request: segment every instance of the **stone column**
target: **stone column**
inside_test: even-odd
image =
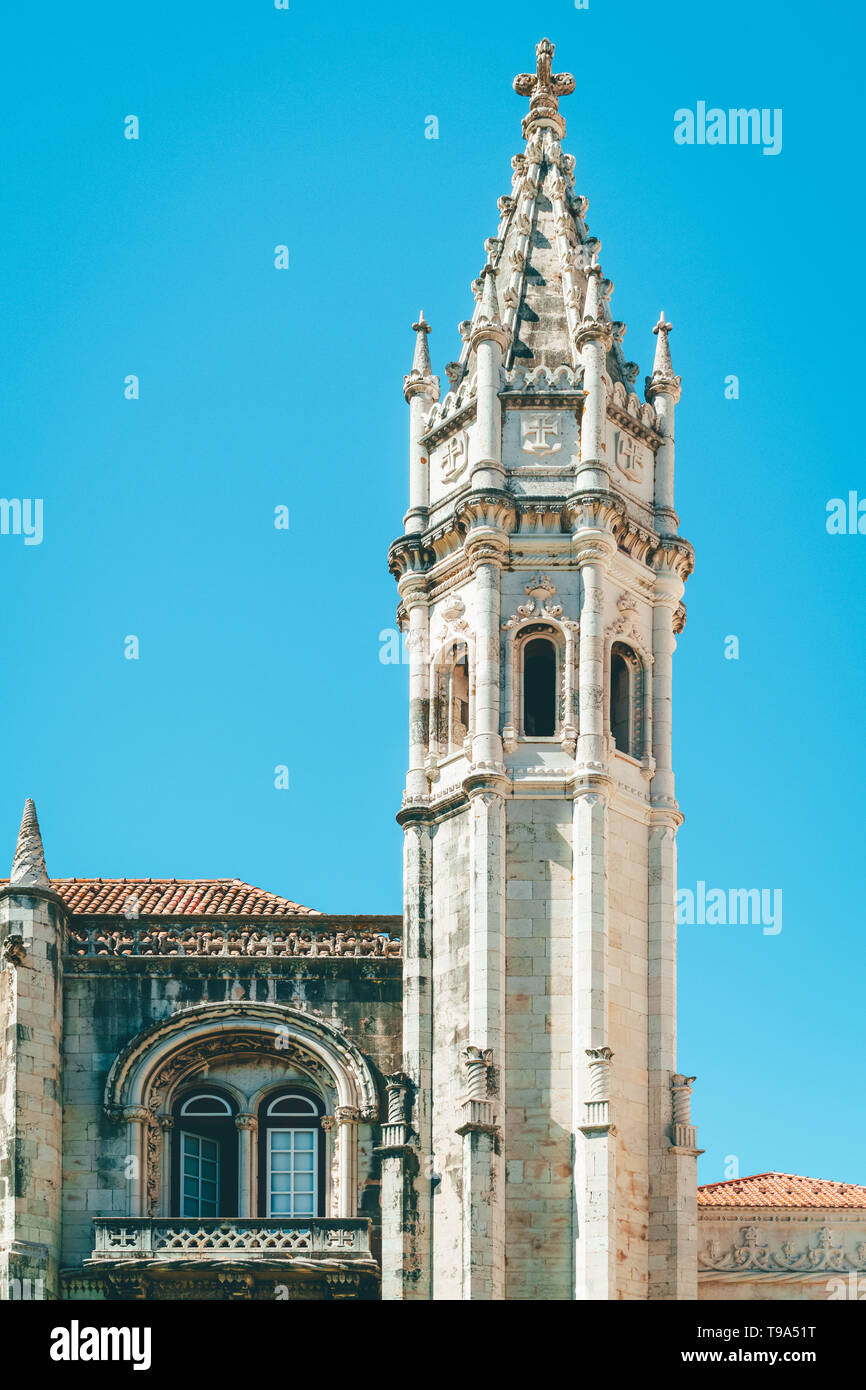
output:
[[[427,525],[429,502],[429,462],[427,451],[422,442],[427,414],[439,398],[439,380],[432,374],[426,336],[431,332],[422,312],[418,322],[413,325],[416,341],[412,371],[404,379],[404,395],[410,407],[409,443],[410,461],[410,505],[404,520],[406,534],[416,534],[424,531]]]
[[[501,488],[504,484],[501,449],[501,406],[499,398],[502,356],[509,339],[500,318],[493,268],[487,265],[482,273],[482,288],[479,307],[473,323],[470,341],[476,356],[476,387],[477,421],[475,429],[471,481],[473,489]]]
[[[432,829],[423,808],[409,804],[397,815],[404,831],[403,1067],[407,1078],[406,1104],[407,1110],[406,1152],[399,1154],[406,1190],[399,1203],[393,1197],[394,1180],[387,1205],[383,1200],[383,1298],[429,1300],[432,1286],[432,1181],[430,1165],[433,1151],[432,1124],[433,996],[432,885],[433,863]],[[408,1117],[410,1087],[414,1097],[414,1120],[410,1131]],[[409,1229],[400,1225],[407,1210],[412,1215]]]
[[[467,779],[470,801],[469,994],[469,1034],[476,1042],[463,1053],[469,1082],[459,1131],[464,1137],[464,1182],[463,1298],[503,1299],[505,1295],[505,1178],[501,1125],[504,1114],[504,1091],[506,950],[505,931],[506,890],[505,847],[506,819],[504,795],[508,783],[486,775]],[[488,1093],[492,1062],[496,1063],[498,1117],[495,1113]]]
[[[334,1135],[336,1127],[336,1121],[334,1115],[326,1115],[321,1118],[321,1129],[324,1137],[325,1149],[325,1166],[327,1190],[326,1197],[326,1216],[333,1217],[338,1216],[338,1193],[337,1188],[340,1178],[335,1174]]]
[[[172,1136],[174,1128],[174,1117],[169,1113],[162,1113],[157,1116],[157,1120],[161,1133],[160,1156],[160,1171],[159,1208],[155,1215],[169,1216],[171,1211],[172,1151]]]
[[[254,1139],[257,1129],[257,1119],[254,1114],[240,1113],[235,1118],[235,1125],[238,1132],[238,1218],[248,1218],[254,1214],[255,1198],[255,1167],[253,1159],[253,1149]]]
[[[603,531],[593,528],[584,534],[578,533],[574,539],[574,555],[582,579],[583,595],[580,621],[578,695],[579,719],[579,734],[577,746],[577,765],[580,772],[589,773],[606,772],[608,759],[604,715],[605,693],[605,642],[603,608],[605,580],[607,565],[615,549],[613,539]]]
[[[462,1122],[457,1131],[463,1137],[462,1250],[462,1299],[482,1301],[500,1300],[505,1298],[504,1200],[504,1173],[500,1128],[495,1122],[495,1112],[489,1093],[492,1051],[472,1045],[464,1049],[463,1058],[467,1079],[465,1098],[461,1104]]]
[[[575,344],[583,369],[583,388],[586,395],[581,419],[580,456],[576,483],[578,491],[603,491],[609,487],[609,475],[605,460],[606,400],[605,373],[606,355],[612,343],[612,330],[604,315],[601,284],[602,275],[600,267],[594,266],[588,270],[586,294],[582,320],[575,333]]]
[[[603,602],[606,566],[615,546],[611,537],[592,524],[575,536],[575,551],[583,586],[580,631],[579,688],[579,725],[573,810],[573,854],[572,1039],[573,1061],[575,1272],[574,1295],[575,1299],[606,1299],[615,1297],[615,1220],[614,1192],[615,1156],[612,1121],[600,1119],[598,1108],[588,1109],[592,1096],[590,1078],[597,1093],[602,1073],[606,1087],[611,1053],[608,1048],[608,950],[607,811],[611,785],[604,723],[605,657]],[[609,1105],[609,1094],[599,1098]],[[596,1069],[587,1067],[587,1055]]]
[[[124,1107],[123,1118],[126,1124],[126,1157],[130,1164],[131,1176],[129,1182],[129,1215],[135,1217],[142,1217],[146,1215],[146,1185],[147,1153],[146,1148],[147,1128],[150,1117],[147,1107],[142,1105]]]
[[[676,1013],[676,887],[677,883],[676,832],[683,819],[676,800],[672,756],[672,660],[676,645],[675,630],[681,615],[683,556],[675,545],[663,545],[655,556],[656,590],[653,612],[653,756],[656,768],[652,779],[649,836],[648,974],[649,1162],[649,1298],[656,1300],[697,1298],[696,1271],[696,1157],[694,1130],[680,1131],[678,1140],[672,1130],[671,1087],[677,1064]]]
[[[430,791],[425,765],[428,751],[430,688],[429,610],[426,581],[421,575],[409,574],[401,582],[401,598],[408,615],[409,629],[407,642],[410,662],[409,679],[409,742],[406,793],[408,798],[423,797]]]
[[[506,543],[504,538],[487,536],[482,540],[468,540],[466,547],[475,578],[475,614],[476,632],[475,655],[475,716],[472,752],[474,764],[479,767],[501,769],[503,758],[502,738],[500,732],[500,661],[501,569]]]
[[[616,1148],[611,1099],[611,1065],[613,1054],[609,1047],[586,1048],[588,1085],[584,1090],[583,1122],[579,1127],[583,1140],[581,1147],[582,1198],[577,1246],[577,1297],[587,1300],[614,1300],[616,1296],[617,1241],[616,1236]]]
[[[335,1118],[338,1129],[338,1166],[339,1176],[338,1199],[338,1215],[342,1217],[351,1217],[357,1215],[358,1189],[357,1144],[358,1125],[360,1121],[360,1113],[356,1107],[340,1106],[335,1109]]]
[[[417,1204],[415,1193],[415,1182],[418,1170],[417,1153],[412,1144],[408,1116],[410,1079],[404,1072],[398,1072],[387,1078],[387,1118],[382,1127],[382,1143],[376,1150],[381,1162],[382,1254],[382,1278],[381,1295],[383,1301],[401,1301],[411,1296],[418,1271],[416,1256],[416,1236]]]

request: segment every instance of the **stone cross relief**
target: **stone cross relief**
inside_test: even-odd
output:
[[[455,434],[449,438],[443,447],[442,462],[442,476],[446,481],[450,481],[457,477],[462,472],[466,465],[466,451],[464,437],[460,434]]]
[[[560,437],[560,418],[558,414],[526,414],[521,419],[521,441],[523,450],[537,456],[554,454],[562,448],[562,441]]]
[[[617,434],[616,457],[618,466],[625,472],[635,474],[641,472],[643,462],[641,446],[633,437],[621,429]]]

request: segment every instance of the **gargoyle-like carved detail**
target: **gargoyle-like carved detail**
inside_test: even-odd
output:
[[[0,962],[16,966],[22,965],[26,958],[26,952],[23,935],[11,934],[4,939],[0,948]]]

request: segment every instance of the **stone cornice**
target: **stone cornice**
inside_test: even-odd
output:
[[[410,583],[430,585],[429,597],[435,597],[434,589],[469,565],[466,541],[475,527],[488,538],[490,528],[500,531],[506,548],[536,540],[565,550],[583,529],[609,533],[616,551],[660,577],[666,573],[684,583],[693,569],[694,553],[691,544],[683,537],[663,537],[644,521],[645,509],[638,510],[630,499],[613,490],[575,492],[566,497],[523,497],[504,490],[463,493],[448,517],[420,535],[400,536],[389,548],[389,567],[404,594]]]

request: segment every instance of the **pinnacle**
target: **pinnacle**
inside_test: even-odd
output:
[[[658,322],[652,330],[657,337],[653,368],[653,378],[670,378],[674,377],[669,344],[669,334],[674,326],[665,320],[663,309]]]
[[[10,886],[50,888],[50,882],[46,869],[41,835],[34,803],[29,797],[25,803],[21,825],[10,875]]]
[[[419,313],[419,320],[411,326],[416,334],[416,339],[411,373],[413,377],[430,377],[432,372],[427,339],[427,335],[431,332],[431,328],[424,318],[423,309]]]

